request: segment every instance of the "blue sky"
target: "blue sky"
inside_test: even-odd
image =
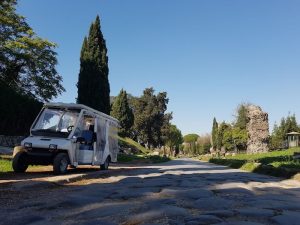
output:
[[[26,17],[28,22],[38,35],[59,44],[57,49],[59,64],[57,68],[64,80],[65,92],[54,101],[74,102],[77,95],[76,85],[79,71],[79,58],[82,41],[95,17],[99,13],[101,20],[101,28],[107,43],[109,60],[111,95],[117,95],[122,87],[135,96],[141,95],[144,88],[153,86],[156,91],[168,91],[169,102],[168,110],[173,112],[173,122],[182,130],[183,134],[192,133],[202,134],[211,131],[213,116],[219,121],[232,121],[236,106],[242,102],[250,102],[261,106],[264,111],[268,112],[271,126],[289,113],[294,113],[300,118],[300,14],[300,1],[256,0],[246,1],[222,0],[166,0],[162,1],[156,0],[90,0],[86,1],[80,0],[73,1],[69,0],[19,0],[18,12]]]

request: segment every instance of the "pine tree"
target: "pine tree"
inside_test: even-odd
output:
[[[119,135],[124,137],[126,136],[130,136],[130,131],[134,121],[134,118],[132,110],[129,105],[127,97],[127,92],[122,89],[119,94],[116,98],[112,106],[112,108],[111,115],[119,120],[121,128],[119,130]]]
[[[218,124],[215,117],[214,116],[213,122],[212,133],[211,137],[212,135],[212,145],[215,150],[217,147],[217,140],[218,128]]]
[[[108,114],[110,113],[110,89],[108,77],[109,70],[108,67],[108,61],[106,43],[103,37],[101,30],[100,23],[100,19],[97,15],[95,22],[91,24],[88,39],[86,36],[84,39],[81,51],[80,62],[80,69],[77,86],[78,88],[78,92],[77,103],[84,104],[102,112]]]
[[[134,131],[135,139],[142,143],[149,148],[161,146],[164,141],[164,125],[170,121],[172,115],[166,113],[168,101],[167,94],[166,92],[161,92],[156,95],[153,88],[146,88],[143,93],[141,97],[137,98],[133,101],[134,115]]]

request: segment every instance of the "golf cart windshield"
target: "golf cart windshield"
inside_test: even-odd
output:
[[[40,115],[37,121],[31,131],[33,135],[43,136],[56,137],[60,137],[67,138],[71,132],[73,130],[79,115],[80,110],[58,109],[60,108],[45,108],[41,114]]]

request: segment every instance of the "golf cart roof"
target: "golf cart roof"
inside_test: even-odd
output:
[[[94,109],[82,104],[68,103],[45,103],[44,106],[46,108],[57,108],[74,109],[84,109],[91,112],[101,116],[107,119],[117,123],[118,125],[119,123],[119,121],[113,117],[110,116]]]

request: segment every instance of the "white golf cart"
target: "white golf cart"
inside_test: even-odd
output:
[[[55,174],[62,174],[67,172],[68,165],[76,168],[79,165],[97,165],[104,170],[108,169],[109,163],[117,161],[117,155],[119,150],[118,141],[118,132],[119,122],[114,118],[84,105],[78,104],[50,103],[46,103],[34,122],[30,130],[30,136],[22,141],[22,147],[15,147],[12,165],[15,172],[25,172],[29,165],[53,165],[53,170]]]

